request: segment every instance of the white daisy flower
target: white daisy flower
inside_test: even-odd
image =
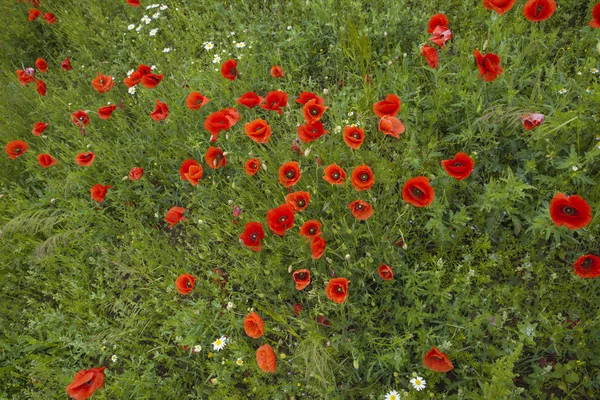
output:
[[[202,346],[200,345],[195,345],[192,350],[194,353],[198,353],[201,352],[202,348]]]
[[[237,358],[236,363],[238,366],[242,366],[243,364],[244,363],[242,358]]]
[[[171,48],[167,47],[168,48],[164,48],[162,52],[165,53],[167,53],[171,51]]]
[[[558,93],[559,94],[565,94],[567,93],[567,89],[565,88],[563,88],[559,90]]]
[[[599,70],[596,68],[591,68],[590,71],[592,74],[597,74]]]
[[[128,25],[128,30],[133,30],[135,28],[135,24],[132,24]]]
[[[156,12],[156,13],[152,15],[153,20],[154,19],[157,19],[161,14],[160,12]]]
[[[151,69],[153,72],[156,68],[156,66],[154,65],[153,66],[152,64]]]
[[[399,400],[400,398],[399,393],[398,395],[397,391],[394,390],[386,394],[385,399],[386,400]]]
[[[132,69],[127,72],[127,76],[130,77],[130,75],[134,72],[136,71],[133,69]]]
[[[219,55],[215,55],[213,59],[213,63],[220,63],[221,61],[221,57]]]
[[[168,9],[168,6],[166,5],[161,5],[160,8],[160,10],[164,10]]]
[[[136,93],[136,88],[137,87],[133,86],[128,89],[128,93],[130,93],[132,95]]]
[[[139,25],[135,30],[137,31],[135,32],[139,32],[141,30],[142,26],[143,25]]]
[[[211,42],[204,42],[203,44],[206,51],[210,50],[214,48],[214,44]]]
[[[159,29],[157,28],[155,28],[151,30],[150,29],[149,36],[156,36],[157,33]]]
[[[230,302],[228,302],[227,305],[227,310],[231,310],[234,306],[234,303]]]
[[[115,355],[112,355],[111,360],[112,362],[116,362],[118,359],[119,358]]]
[[[246,46],[245,43],[246,42],[238,42],[240,43],[236,43],[236,47],[239,48],[244,48]]]
[[[417,391],[419,391],[425,388],[426,384],[426,382],[422,377],[416,376],[410,380],[410,382]]]
[[[287,29],[287,30],[291,30],[292,28],[292,26],[288,26]]]
[[[227,340],[225,336],[223,336],[219,338],[214,342],[213,343],[213,350],[219,351],[223,349],[226,345],[226,340]]]
[[[230,36],[235,36],[235,32],[231,31],[233,32],[230,32]]]

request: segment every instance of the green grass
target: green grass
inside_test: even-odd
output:
[[[347,1],[233,1],[165,0],[169,8],[147,26],[140,18],[158,11],[129,7],[125,1],[42,1],[41,9],[56,14],[57,24],[27,20],[28,4],[11,1],[0,15],[1,143],[22,139],[30,145],[29,151],[14,161],[0,156],[0,383],[0,399],[67,398],[65,388],[78,370],[106,365],[105,384],[93,399],[256,398],[380,398],[394,388],[410,399],[555,398],[600,398],[600,358],[599,279],[578,279],[570,267],[580,255],[600,252],[599,84],[598,33],[587,25],[594,2],[561,1],[552,19],[535,25],[523,17],[521,0],[501,18],[475,1]],[[300,163],[303,177],[293,189],[310,191],[310,204],[282,239],[268,231],[265,212],[283,203],[287,191],[278,182],[278,166],[293,159]],[[294,100],[302,90],[325,96],[325,127],[332,133],[300,147],[307,157],[290,151],[302,113]],[[555,192],[583,195],[593,209],[594,220],[578,232],[554,226],[547,207]],[[226,168],[212,170],[203,162],[210,136],[203,126],[207,114],[229,106],[238,108],[242,120],[215,144],[228,153]],[[441,11],[447,14],[455,38],[440,53],[439,69],[430,70],[418,49],[431,36],[426,33],[429,16]],[[391,92],[402,98],[400,117],[407,129],[398,141],[380,133],[371,106]],[[335,187],[322,180],[323,168],[335,162],[348,172],[364,162],[373,169],[376,183],[370,191],[356,192],[350,183]],[[405,180],[420,175],[429,176],[437,196],[432,206],[420,209],[407,205],[400,195]],[[234,100],[248,90],[263,95],[279,88],[290,95],[283,114],[238,106]],[[19,84],[14,71],[33,65],[39,56],[47,61],[47,97]],[[121,81],[141,63],[154,66],[165,78],[153,91],[139,86],[134,96]],[[321,220],[327,245],[323,258],[312,261],[309,246],[296,230],[309,219]],[[476,161],[471,177],[460,182],[446,175],[439,163],[463,150]],[[505,72],[494,82],[480,80],[472,51],[498,54]],[[256,254],[238,243],[245,222],[262,221],[266,231],[263,250]],[[446,375],[427,370],[420,361],[432,345],[444,350],[456,368]],[[251,142],[242,130],[245,123],[260,117],[268,121],[274,132],[267,146]],[[326,299],[324,287],[333,274],[350,279],[348,300],[340,306]],[[277,374],[261,373],[255,362],[255,349],[268,342],[277,353]],[[349,149],[335,127],[353,123],[365,128],[366,139],[359,151]],[[179,166],[188,157],[204,164],[204,176],[195,188],[179,177]],[[251,307],[265,319],[265,337],[252,340],[244,334],[243,320]],[[214,70],[213,55],[238,59],[239,79],[229,82]],[[346,205],[357,198],[370,202],[376,211],[366,223],[353,218]],[[174,281],[182,272],[196,276],[196,287],[188,297],[177,294]],[[313,284],[297,292],[288,269],[309,268]],[[89,83],[100,72],[115,77],[115,88],[99,95]],[[175,205],[187,208],[187,219],[170,231],[163,217]],[[186,109],[185,99],[189,91],[199,91],[212,100],[198,112]],[[528,112],[544,113],[547,121],[533,131],[524,131],[519,117]],[[70,114],[80,109],[93,111],[84,137],[70,121]],[[157,98],[169,104],[169,117],[160,124],[149,118]],[[91,200],[88,188],[97,183],[113,186],[102,205]],[[267,166],[252,179],[244,173],[243,164],[254,155]],[[97,158],[90,168],[80,168],[73,162],[77,153],[92,150]],[[92,114],[108,102],[121,105],[106,122]],[[394,267],[394,281],[382,281],[376,273],[381,262]],[[427,380],[427,389],[417,393],[408,382],[414,371]],[[42,170],[35,156],[50,152],[59,164]],[[30,134],[34,121],[50,122],[43,138]],[[134,165],[145,169],[141,181],[122,180]],[[231,342],[220,352],[212,351],[212,341],[227,334]],[[268,74],[273,65],[283,66],[285,78],[276,80]],[[68,55],[75,69],[66,73],[59,65]],[[244,210],[236,225],[232,213],[234,205]],[[221,286],[216,267],[226,273],[227,285]],[[328,317],[331,328],[316,323],[318,316]],[[302,303],[303,313],[295,317],[292,306]],[[200,354],[182,347],[202,345]],[[209,52],[202,45],[209,40],[216,46]],[[393,244],[403,236],[407,249]],[[556,364],[540,368],[540,360]]]

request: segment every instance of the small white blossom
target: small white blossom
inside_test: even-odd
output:
[[[171,50],[171,48],[167,47],[168,48],[164,48],[162,52],[165,53],[169,53]]]
[[[156,19],[161,15],[160,12],[157,12],[151,16],[153,17],[151,18]]]
[[[233,32],[230,32],[230,36],[235,36],[235,32],[231,31]]]
[[[238,42],[240,43],[236,43],[236,47],[239,48],[243,48],[245,47],[245,43],[243,42]]]
[[[559,90],[558,93],[559,94],[565,94],[567,93],[567,89],[565,88],[563,88]]]
[[[198,353],[201,352],[202,348],[202,346],[200,345],[195,345],[192,350],[194,353]]]
[[[578,169],[579,168],[575,165],[573,165],[572,168],[573,171],[577,171]]]
[[[136,32],[140,32],[141,28],[142,30],[142,25],[140,25],[136,28]]]
[[[127,72],[127,76],[130,77],[130,75],[134,72],[136,71],[133,69],[132,69]]]
[[[590,71],[592,74],[596,74],[600,71],[596,68],[591,68]]]
[[[394,390],[386,394],[385,399],[386,400],[400,400],[400,397],[396,390]]]
[[[418,376],[416,377],[411,379],[410,382],[417,391],[419,391],[425,388],[426,385],[426,381],[422,378]]]
[[[157,28],[155,28],[151,30],[150,29],[149,36],[156,36],[157,33],[159,29]]]
[[[227,305],[227,310],[231,310],[234,306],[235,305],[231,302],[228,302]]]
[[[242,358],[237,358],[236,363],[238,366],[242,366],[243,364],[244,363]]]
[[[137,87],[133,86],[128,89],[128,93],[130,93],[132,95],[136,93],[136,88]]]
[[[112,355],[111,360],[112,362],[116,362],[118,359],[119,358],[115,355]]]
[[[221,61],[221,57],[219,55],[215,55],[212,62],[216,64],[216,63],[220,63]]]
[[[156,68],[156,66],[154,65],[153,66],[152,64],[151,69],[153,72]]]
[[[219,351],[223,349],[226,345],[226,340],[228,339],[224,336],[223,336],[219,338],[214,342],[213,343],[213,350]]]
[[[132,24],[128,25],[128,30],[133,30],[135,28],[135,24]]]
[[[203,44],[206,51],[210,50],[214,48],[214,44],[213,43],[209,41],[210,42],[204,42]]]
[[[291,24],[290,26],[287,26],[287,30],[291,30],[292,28]]]
[[[160,10],[165,10],[169,7],[166,5],[161,5],[160,8]]]

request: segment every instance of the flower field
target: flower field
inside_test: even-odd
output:
[[[390,1],[278,0],[264,1],[124,0],[8,0],[0,17],[0,72],[5,93],[0,100],[0,135],[5,151],[0,160],[0,399],[595,399],[600,396],[600,4],[593,1],[541,0],[406,0]]]

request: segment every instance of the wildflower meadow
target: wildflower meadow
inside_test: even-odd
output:
[[[600,399],[600,2],[589,0],[160,0],[4,0],[0,17],[1,137],[0,178],[0,399]]]

